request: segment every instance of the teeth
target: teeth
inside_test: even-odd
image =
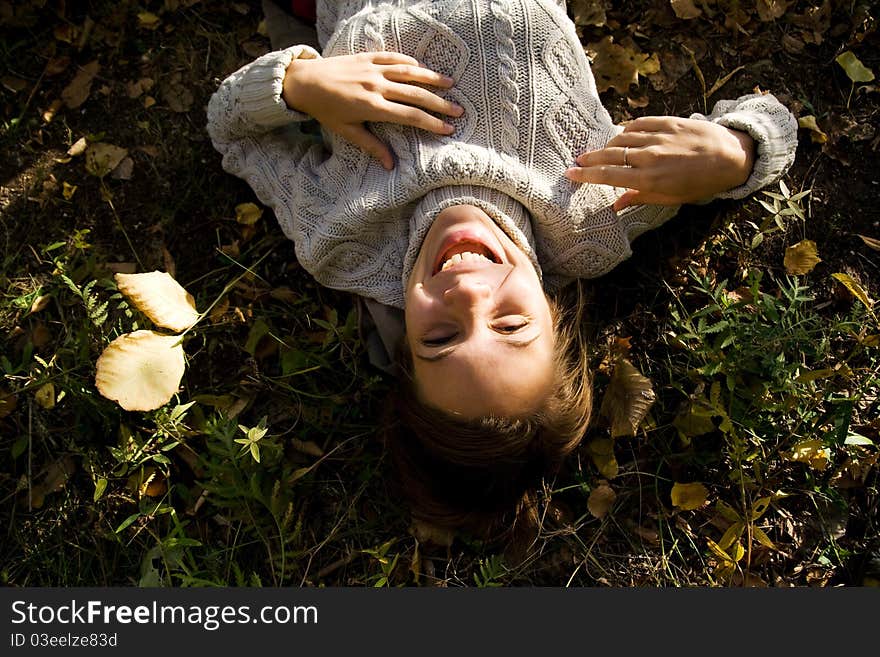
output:
[[[442,264],[441,271],[443,271],[461,262],[476,261],[483,260],[493,262],[482,254],[466,251],[461,253],[453,255]]]

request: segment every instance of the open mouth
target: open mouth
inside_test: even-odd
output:
[[[502,261],[487,245],[471,240],[462,240],[451,245],[440,253],[433,269],[433,274],[448,270],[462,263],[476,264],[485,263],[496,264]]]

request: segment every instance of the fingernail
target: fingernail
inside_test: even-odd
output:
[[[453,112],[457,115],[455,116],[460,116],[465,112],[464,107],[461,106],[457,104],[453,104]]]
[[[444,124],[444,132],[447,134],[451,134],[455,131],[455,127],[452,125],[448,123]]]
[[[443,80],[445,84],[451,85],[454,83],[454,79],[452,77],[443,75]]]

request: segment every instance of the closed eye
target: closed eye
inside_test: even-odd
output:
[[[438,347],[447,344],[453,340],[458,334],[450,334],[452,335],[437,337],[427,338],[423,338],[421,341],[424,346],[431,347]]]

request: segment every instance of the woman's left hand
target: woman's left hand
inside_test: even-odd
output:
[[[663,116],[639,118],[625,125],[623,132],[609,141],[604,148],[583,153],[576,159],[577,165],[564,172],[571,181],[610,185],[629,189],[612,205],[615,212],[635,204],[676,205],[704,200],[743,184],[751,174],[755,157],[755,143],[747,133],[736,131],[708,121]]]

